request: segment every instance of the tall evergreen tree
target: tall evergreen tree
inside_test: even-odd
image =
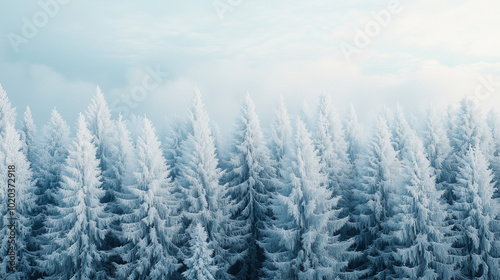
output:
[[[328,186],[335,196],[341,196],[340,207],[346,207],[350,198],[350,192],[352,184],[353,168],[347,152],[348,146],[344,137],[345,137],[341,122],[331,103],[329,95],[320,97],[319,108],[317,118],[317,125],[315,142],[320,160],[323,173],[327,174],[328,178]]]
[[[353,192],[353,201],[356,206],[351,217],[352,224],[358,232],[356,239],[356,250],[363,253],[363,257],[355,261],[354,266],[359,278],[372,274],[378,278],[389,277],[392,273],[392,264],[394,260],[392,256],[394,247],[389,246],[395,244],[395,237],[390,235],[396,230],[389,220],[392,216],[396,189],[400,179],[401,165],[397,158],[397,154],[391,143],[391,136],[385,118],[381,116],[377,120],[375,133],[360,166],[360,178]]]
[[[493,153],[490,160],[490,165],[494,175],[494,181],[496,182],[495,187],[495,191],[494,198],[500,198],[500,114],[492,109],[488,114],[488,123],[490,128],[492,132],[493,142]]]
[[[33,239],[32,228],[33,221],[32,217],[32,213],[35,200],[34,191],[34,184],[29,163],[22,150],[23,145],[19,134],[12,124],[7,124],[6,129],[0,136],[1,149],[3,154],[3,160],[2,164],[6,171],[8,166],[13,166],[15,171],[10,174],[4,182],[14,185],[4,191],[5,195],[2,199],[2,204],[9,205],[14,204],[14,216],[12,216],[12,208],[2,207],[2,216],[6,225],[3,233],[10,233],[12,230],[11,225],[15,224],[14,230],[16,234],[15,237],[15,247],[17,270],[12,273],[4,270],[11,266],[9,263],[10,257],[4,257],[1,265],[0,276],[4,279],[24,279],[32,274],[33,268],[31,267],[35,264],[34,247],[35,239]],[[2,249],[10,243],[6,239],[2,239]],[[2,250],[3,255],[8,256],[7,251]],[[13,217],[16,220],[8,220]]]
[[[103,257],[103,252],[99,250],[106,234],[107,225],[104,218],[104,207],[100,202],[104,192],[101,187],[101,172],[99,166],[99,161],[96,157],[97,149],[92,142],[92,136],[89,131],[84,116],[80,114],[78,121],[78,127],[77,136],[71,147],[62,172],[62,183],[56,197],[60,202],[57,208],[59,215],[53,217],[48,221],[49,231],[52,235],[55,246],[53,252],[48,252],[47,271],[50,275],[49,279],[105,279],[105,273],[101,264]]]
[[[183,217],[183,229],[186,230],[192,222],[199,222],[207,230],[209,246],[215,252],[215,263],[218,269],[216,275],[217,280],[230,278],[228,271],[230,261],[226,249],[228,245],[227,232],[228,217],[226,211],[225,186],[220,184],[224,172],[218,167],[219,161],[216,155],[216,150],[211,130],[209,117],[201,100],[200,94],[196,90],[189,116],[190,125],[188,138],[182,143],[181,151],[182,155],[178,160],[179,172],[176,181],[180,186],[183,198],[180,209]],[[187,234],[185,231],[182,246],[186,251]]]
[[[453,245],[453,250],[457,264],[456,269],[459,274],[458,278],[477,279],[500,279],[499,259],[500,247],[499,241],[495,239],[495,235],[498,235],[498,213],[499,205],[492,197],[494,192],[493,175],[488,167],[488,163],[480,148],[471,146],[459,161],[459,171],[457,175],[457,183],[455,189],[456,200],[452,206],[453,216],[455,221],[453,228],[456,240]]]
[[[450,279],[452,267],[448,253],[449,247],[444,238],[445,229],[444,222],[446,215],[439,199],[442,193],[436,189],[435,178],[429,161],[426,157],[423,145],[413,129],[406,127],[404,117],[400,110],[396,122],[401,124],[400,139],[404,139],[402,155],[402,163],[403,167],[401,185],[397,193],[398,203],[395,204],[392,222],[397,229],[396,234],[399,238],[396,251],[393,255],[395,260],[395,271],[397,276],[410,279]]]
[[[331,191],[326,188],[326,175],[321,172],[321,166],[310,136],[303,122],[299,119],[297,123],[297,129],[294,146],[286,178],[287,183],[281,187],[275,203],[274,210],[277,219],[274,233],[279,236],[279,245],[284,248],[283,254],[274,254],[277,258],[272,260],[279,270],[279,277],[286,279],[322,279],[326,277],[332,278],[341,274],[347,263],[345,256],[347,249],[351,244],[350,242],[339,242],[337,233],[345,223],[347,219],[338,219],[339,211],[334,209],[340,197],[333,197]]]
[[[236,241],[231,247],[241,255],[233,270],[238,279],[255,279],[259,277],[261,267],[265,259],[263,251],[260,244],[263,240],[263,232],[265,226],[272,218],[272,211],[270,205],[274,185],[273,181],[275,174],[270,157],[269,151],[265,145],[260,127],[259,119],[255,111],[255,105],[248,94],[241,110],[241,115],[237,123],[237,130],[235,134],[228,164],[228,171],[225,176],[228,183],[228,193],[230,200],[229,210],[232,216],[232,224],[236,230],[232,232]]]
[[[5,133],[6,129],[8,125],[15,125],[16,117],[16,115],[15,108],[12,107],[8,97],[0,83],[0,133]]]
[[[352,165],[356,166],[363,152],[364,142],[364,138],[363,129],[361,125],[359,124],[357,115],[353,105],[351,104],[347,120],[345,126],[345,134],[346,142],[348,146],[346,150]],[[356,168],[354,168],[354,172],[356,172]]]
[[[446,128],[435,107],[431,107],[427,113],[426,124],[426,128],[424,140],[424,144],[425,150],[434,174],[435,174],[437,183],[450,180],[447,176],[450,171],[450,157],[452,150],[446,131]]]
[[[27,106],[22,123],[22,129],[20,133],[21,139],[23,146],[22,150],[25,155],[27,159],[31,164],[31,168],[37,165],[36,159],[39,153],[37,145],[38,143],[36,137],[37,132],[36,127],[33,120],[30,108]]]
[[[177,249],[174,244],[174,238],[178,231],[178,221],[175,216],[176,203],[171,195],[172,183],[168,178],[169,171],[161,152],[160,143],[151,122],[146,118],[144,118],[141,132],[136,145],[138,165],[138,169],[136,173],[136,186],[130,186],[129,190],[135,197],[127,202],[129,210],[123,219],[123,236],[130,244],[125,247],[124,258],[126,263],[118,266],[118,274],[121,279],[168,279],[179,267],[175,256]]]

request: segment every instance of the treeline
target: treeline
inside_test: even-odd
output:
[[[151,122],[145,117],[136,117],[131,126],[121,118],[114,119],[99,88],[85,113],[79,115],[75,137],[71,137],[69,126],[54,108],[49,122],[38,132],[28,108],[16,130],[16,113],[0,86],[0,171],[0,183],[7,185],[7,166],[16,165],[16,234],[17,272],[9,272],[7,213],[7,187],[0,188],[0,231],[0,279],[360,279],[500,279],[500,226],[499,222],[500,142],[500,115],[492,111],[486,116],[465,99],[456,107],[450,107],[444,115],[431,107],[425,121],[425,129],[418,131],[406,121],[403,111],[398,107],[395,113],[386,109],[380,114],[373,129],[368,134],[358,122],[354,109],[342,120],[334,109],[328,96],[321,97],[315,118],[291,121],[282,99],[276,110],[269,137],[264,136],[251,98],[247,96],[243,103],[231,144],[221,148],[199,94],[195,94],[187,117],[171,123],[167,137],[159,138]]]

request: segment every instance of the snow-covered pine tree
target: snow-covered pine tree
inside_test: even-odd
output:
[[[275,198],[277,190],[284,187],[284,177],[286,176],[288,167],[290,154],[292,151],[292,129],[291,124],[285,104],[282,95],[275,111],[275,115],[271,130],[270,150],[272,163],[276,172],[274,182],[276,186],[271,196],[271,205]],[[276,261],[281,262],[282,256],[286,254],[284,246],[280,246],[280,236],[274,230],[276,216],[271,219],[265,225],[265,229],[261,231],[263,237],[261,242],[266,258],[261,270],[263,279],[275,279],[279,277],[280,273],[275,264]]]
[[[34,191],[34,184],[30,164],[22,151],[23,145],[19,134],[12,124],[7,123],[5,131],[1,133],[0,139],[1,147],[0,149],[3,154],[3,161],[1,165],[5,167],[11,166],[15,167],[14,177],[9,177],[9,184],[13,184],[15,188],[9,187],[9,192],[6,185],[4,192],[9,195],[2,198],[2,204],[6,205],[12,201],[15,206],[15,220],[8,220],[10,211],[3,207],[1,208],[8,211],[1,211],[2,218],[6,224],[2,231],[6,234],[7,226],[14,222],[16,226],[15,247],[17,267],[16,272],[6,272],[4,269],[11,266],[7,264],[10,258],[4,257],[1,265],[0,274],[0,278],[5,279],[24,279],[33,272],[32,266],[35,264],[34,248],[35,242],[32,232],[32,223],[33,225],[32,213],[35,200]],[[2,249],[8,244],[7,239],[2,239]],[[3,255],[7,257],[7,251],[2,250]],[[3,182],[7,183],[7,179]],[[15,191],[11,192],[12,188]]]
[[[395,197],[394,197],[401,171],[401,165],[397,158],[397,154],[391,143],[391,135],[384,117],[380,116],[377,120],[375,132],[367,151],[359,167],[360,178],[353,191],[353,202],[356,206],[351,216],[351,223],[358,232],[356,239],[356,250],[364,255],[350,264],[357,274],[358,278],[373,275],[382,279],[392,273],[393,251],[392,247],[395,243],[395,237],[390,235],[395,230],[390,223]]]
[[[116,122],[111,119],[111,113],[101,89],[97,86],[96,94],[92,99],[86,113],[89,130],[93,137],[93,142],[97,149],[97,157],[102,174],[102,189],[106,192],[101,201],[103,203],[107,217],[110,221],[111,227],[115,229],[109,232],[101,249],[111,252],[115,248],[122,246],[119,240],[119,233],[117,230],[119,227],[119,216],[122,210],[116,198],[117,194],[121,192],[122,187],[120,183],[117,164],[116,161],[119,156],[116,126]],[[111,259],[106,258],[103,262],[105,266],[108,275],[114,274],[113,267]]]
[[[106,234],[107,225],[104,217],[104,206],[99,202],[105,193],[101,186],[101,172],[99,166],[99,161],[96,157],[97,149],[92,142],[92,136],[89,131],[84,117],[81,113],[78,120],[78,127],[77,136],[71,147],[63,169],[61,187],[56,195],[59,204],[56,208],[59,214],[50,218],[47,223],[49,234],[51,232],[54,252],[47,252],[46,270],[49,275],[48,279],[105,279],[106,275],[102,266],[103,252],[99,250]]]
[[[218,266],[214,265],[213,250],[209,248],[209,245],[207,241],[208,236],[203,226],[199,223],[192,223],[188,231],[190,238],[189,242],[190,248],[190,255],[184,261],[188,269],[182,274],[186,279],[209,280],[215,280],[215,274]]]
[[[406,138],[413,136],[409,131],[412,129],[406,120],[404,113],[402,109],[398,104],[396,109],[396,113],[394,119],[390,128],[392,132],[392,139],[391,139],[395,152],[396,150],[398,160],[402,161],[402,160],[406,155],[404,154],[410,151],[404,145],[410,141]]]
[[[128,199],[127,210],[123,218],[122,228],[124,238],[130,243],[124,246],[123,258],[126,264],[118,265],[117,274],[122,279],[169,279],[177,270],[179,266],[175,257],[177,250],[174,244],[175,238],[179,231],[178,220],[175,216],[176,203],[171,194],[173,184],[168,177],[169,171],[162,153],[159,140],[151,123],[147,118],[143,118],[142,130],[139,135],[136,146],[138,170],[135,174],[136,185],[126,188],[133,194],[135,198]],[[125,141],[126,134],[121,137]]]
[[[116,148],[118,152],[114,162],[116,167],[117,183],[117,188],[114,193],[118,206],[116,216],[119,219],[109,225],[109,229],[112,233],[111,235],[117,238],[122,246],[115,246],[107,253],[109,262],[113,264],[114,268],[118,265],[124,264],[122,257],[126,255],[130,247],[130,244],[126,244],[128,241],[124,236],[122,229],[123,218],[133,212],[137,202],[137,197],[132,193],[131,188],[136,186],[137,182],[135,176],[137,169],[137,160],[129,132],[121,115],[120,114],[116,126]],[[108,277],[113,277],[117,273],[112,269],[108,269]]]
[[[217,268],[216,279],[229,279],[228,269],[231,262],[227,253],[228,240],[227,235],[229,217],[226,211],[225,186],[220,183],[224,172],[218,167],[219,161],[216,155],[216,150],[211,130],[209,117],[203,105],[199,91],[196,91],[192,102],[192,106],[189,115],[189,133],[186,140],[181,145],[181,156],[178,160],[179,172],[176,181],[180,187],[183,198],[180,208],[183,218],[183,240],[180,245],[186,251],[188,235],[185,231],[193,221],[199,223],[207,230],[209,246],[214,251]]]
[[[424,139],[424,144],[425,150],[434,174],[436,177],[436,181],[439,185],[442,182],[451,180],[447,176],[450,171],[450,157],[452,150],[447,134],[445,125],[442,118],[439,114],[435,107],[431,107],[427,112],[426,123],[426,129]]]
[[[272,260],[279,271],[278,277],[285,279],[321,279],[326,278],[331,279],[342,274],[343,270],[347,265],[345,255],[352,242],[339,242],[337,232],[346,224],[346,219],[339,219],[339,210],[334,210],[340,197],[333,197],[331,191],[327,188],[326,175],[321,172],[320,160],[316,153],[311,137],[304,123],[299,119],[297,123],[295,142],[286,178],[287,183],[280,188],[273,209],[277,218],[274,229],[283,250],[280,254],[273,254],[276,258]]]
[[[230,203],[228,207],[231,214],[231,222],[234,229],[231,233],[235,242],[230,246],[239,256],[239,260],[233,267],[231,272],[239,279],[258,279],[265,259],[264,253],[261,244],[263,240],[265,225],[272,220],[271,197],[274,187],[274,180],[275,172],[270,157],[270,153],[265,144],[261,130],[259,118],[255,112],[255,106],[248,93],[241,109],[241,115],[237,122],[236,130],[227,165],[227,172],[225,178],[227,182]]]
[[[450,246],[444,239],[445,228],[444,221],[446,214],[440,202],[441,192],[436,189],[434,173],[426,156],[422,142],[417,136],[415,131],[404,125],[405,121],[402,112],[398,112],[396,123],[401,124],[400,129],[401,135],[400,139],[404,139],[404,143],[400,143],[404,148],[402,162],[403,167],[401,185],[398,189],[398,198],[394,208],[394,214],[392,218],[393,228],[397,228],[395,234],[399,239],[397,246],[397,251],[393,254],[395,261],[395,268],[396,277],[408,279],[450,279],[453,268],[448,253]]]
[[[363,132],[363,127],[359,124],[357,115],[353,105],[351,104],[348,116],[345,125],[345,135],[347,146],[348,144],[347,151],[348,155],[352,165],[356,166],[362,154],[365,140]],[[354,172],[357,172],[356,168],[354,168]]]
[[[35,188],[36,202],[33,229],[33,234],[37,240],[37,244],[40,248],[38,253],[39,259],[39,268],[36,269],[40,274],[44,271],[48,264],[43,256],[49,252],[54,251],[53,234],[47,232],[46,223],[47,218],[60,215],[55,208],[60,205],[57,197],[62,179],[61,173],[67,157],[70,144],[70,128],[62,118],[55,108],[53,108],[49,122],[44,126],[38,144],[39,147],[36,166],[33,170],[36,178],[36,190]]]
[[[291,151],[292,147],[292,129],[290,119],[282,96],[281,95],[279,104],[275,112],[275,119],[272,125],[270,149],[271,151],[271,157],[273,161],[276,172],[276,177],[280,180],[284,177],[286,168],[285,164],[286,162],[286,158]]]
[[[487,120],[492,133],[494,150],[493,148],[493,154],[490,160],[490,165],[494,175],[494,181],[496,182],[495,187],[495,191],[494,198],[500,198],[500,115],[497,111],[491,110],[488,114]]]
[[[341,122],[331,103],[330,96],[326,95],[321,97],[320,99],[317,117],[317,125],[314,140],[321,163],[322,172],[327,175],[327,182],[329,190],[336,196],[340,196],[339,207],[344,210],[342,215],[348,216],[347,206],[351,196],[350,192],[353,182],[353,168],[347,152],[348,146],[345,137]]]
[[[500,269],[499,262],[500,244],[495,237],[498,233],[498,202],[492,199],[494,191],[493,175],[488,167],[488,162],[480,148],[477,146],[468,148],[466,153],[459,160],[459,171],[457,175],[457,183],[455,187],[455,193],[456,199],[451,207],[454,219],[453,231],[456,239],[453,245],[453,251],[457,264],[456,269],[458,274],[457,278],[470,279],[500,279]]]
[[[165,139],[164,146],[164,154],[167,163],[170,168],[170,173],[169,175],[172,180],[175,180],[179,173],[179,168],[176,163],[181,156],[181,147],[183,142],[187,139],[188,132],[188,123],[184,120],[179,117],[174,116],[171,124],[169,125],[167,135]]]
[[[39,153],[37,145],[38,143],[36,137],[37,132],[36,127],[33,120],[30,108],[27,106],[22,123],[22,129],[20,133],[22,144],[23,142],[23,152],[30,163],[33,169],[37,163],[36,159]]]
[[[493,144],[491,132],[488,127],[483,115],[477,107],[468,99],[465,98],[461,100],[460,106],[454,115],[453,121],[454,119],[453,131],[451,131],[451,135],[450,142],[454,150],[455,159],[454,163],[456,169],[458,164],[459,158],[462,158],[470,147],[479,147],[489,161],[491,155],[493,155]]]
[[[8,125],[15,125],[16,117],[16,115],[15,108],[12,107],[8,97],[0,83],[0,133],[5,133],[5,131]]]

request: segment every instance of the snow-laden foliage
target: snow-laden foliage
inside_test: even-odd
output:
[[[376,128],[367,152],[363,157],[359,172],[360,176],[353,192],[353,202],[356,206],[351,218],[353,226],[357,231],[355,244],[356,250],[363,253],[363,257],[354,263],[360,276],[373,275],[382,279],[392,274],[394,246],[396,239],[394,235],[396,225],[391,221],[394,205],[397,200],[396,193],[400,179],[401,165],[397,158],[397,154],[391,143],[391,134],[384,117],[380,116],[377,121]]]
[[[178,221],[174,215],[176,208],[176,202],[171,199],[172,183],[168,177],[169,170],[161,151],[160,144],[150,120],[144,118],[141,132],[136,144],[137,171],[135,171],[135,185],[127,186],[128,191],[134,196],[126,200],[127,211],[123,216],[122,230],[124,240],[129,242],[122,254],[125,264],[119,265],[117,273],[120,279],[168,279],[179,267],[175,256],[177,249],[174,244],[173,238],[179,230]],[[124,126],[119,124],[119,130],[122,130],[123,149],[128,149],[127,133],[123,132]]]
[[[447,279],[451,278],[452,265],[448,255],[449,245],[445,242],[444,237],[446,230],[444,226],[445,213],[442,205],[438,199],[443,194],[436,189],[434,173],[426,156],[422,142],[407,124],[401,110],[398,110],[396,123],[399,123],[400,143],[403,167],[400,185],[397,195],[398,199],[394,206],[394,215],[391,222],[398,227],[394,234],[399,238],[395,246],[396,250],[393,255],[395,260],[395,275],[411,279]]]
[[[473,279],[500,279],[499,259],[500,247],[498,240],[498,218],[499,206],[497,200],[492,199],[494,190],[493,177],[487,161],[480,147],[476,146],[468,148],[466,154],[459,159],[459,171],[457,175],[457,182],[454,189],[456,200],[451,207],[454,220],[453,231],[455,239],[453,243],[453,251],[455,259],[458,264],[456,268],[459,277]]]
[[[257,279],[265,258],[261,243],[263,241],[265,225],[272,219],[271,196],[275,186],[273,180],[275,173],[268,149],[263,140],[263,135],[260,128],[260,123],[252,100],[248,94],[241,109],[241,115],[237,123],[237,127],[227,165],[228,172],[225,177],[227,183],[230,202],[227,209],[231,214],[232,233],[234,243],[231,247],[239,254],[239,259],[232,269],[238,279]]]
[[[337,233],[345,223],[347,219],[338,219],[340,210],[335,210],[339,197],[334,197],[331,190],[327,186],[327,176],[321,172],[321,165],[309,133],[304,123],[299,119],[296,127],[295,144],[292,152],[288,159],[289,161],[285,184],[279,189],[273,209],[277,218],[274,228],[274,232],[279,238],[279,243],[283,248],[283,253],[273,255],[277,258],[272,260],[279,272],[279,277],[286,279],[321,279],[341,274],[342,270],[348,265],[344,258],[346,252],[351,243],[339,241]]]
[[[16,236],[17,272],[8,272],[7,241],[9,234],[7,209],[8,187],[0,187],[0,255],[0,279],[349,279],[500,279],[500,189],[500,116],[494,111],[486,117],[466,99],[442,113],[436,108],[430,108],[422,122],[413,116],[409,124],[401,107],[397,106],[395,113],[384,107],[371,136],[363,129],[352,106],[344,118],[338,117],[328,96],[321,98],[316,116],[305,106],[301,114],[306,117],[292,128],[285,101],[282,97],[265,138],[253,101],[247,96],[231,135],[220,132],[216,124],[211,121],[198,92],[194,96],[189,113],[172,121],[162,144],[147,116],[132,116],[129,121],[113,117],[102,92],[98,89],[84,116],[80,114],[75,136],[71,136],[70,128],[54,108],[47,124],[37,133],[35,115],[28,107],[16,126],[16,113],[4,91],[0,86],[0,171],[0,183],[7,185],[9,165],[16,167]],[[422,131],[415,131],[419,124],[426,124]]]
[[[181,156],[178,160],[179,173],[175,181],[179,185],[182,196],[179,210],[182,216],[183,240],[181,246],[184,252],[188,251],[186,241],[190,239],[186,230],[192,222],[199,223],[207,230],[209,247],[214,251],[217,268],[216,279],[223,279],[230,278],[228,271],[230,264],[235,263],[234,256],[230,258],[227,249],[230,242],[227,237],[228,233],[229,217],[227,207],[225,186],[221,182],[223,171],[219,167],[219,160],[216,155],[216,148],[210,125],[210,120],[202,102],[200,93],[196,91],[189,114],[189,133],[186,140],[181,145]]]
[[[59,202],[56,208],[58,214],[50,219],[47,224],[49,233],[53,233],[54,251],[48,252],[47,271],[51,279],[106,279],[101,264],[104,254],[100,249],[107,231],[107,220],[104,216],[104,207],[100,201],[104,194],[104,190],[102,190],[101,171],[99,167],[99,161],[96,157],[97,149],[94,144],[84,116],[80,114],[78,121],[78,129],[76,138],[69,150],[69,154],[63,167],[61,187],[56,194],[56,198]]]
[[[188,268],[183,274],[186,279],[211,280],[216,280],[215,275],[217,268],[214,264],[214,260],[212,256],[213,250],[209,248],[207,240],[208,236],[203,226],[199,223],[193,223],[188,230],[190,237],[189,246],[190,255],[186,258],[185,263]]]

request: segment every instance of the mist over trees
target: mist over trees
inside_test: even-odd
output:
[[[0,264],[0,279],[208,279],[500,279],[500,114],[494,110],[485,115],[465,98],[457,107],[429,108],[421,129],[408,120],[402,108],[382,110],[372,128],[359,123],[353,105],[344,117],[337,113],[334,102],[329,96],[321,97],[317,110],[305,107],[300,116],[289,116],[283,97],[278,101],[270,129],[263,128],[250,95],[244,98],[228,146],[223,146],[217,126],[211,122],[200,93],[196,92],[186,113],[158,131],[146,116],[135,117],[129,122],[114,116],[99,88],[74,127],[75,135],[55,108],[47,124],[37,124],[28,106],[20,120],[6,93],[0,85],[0,181],[7,184],[7,166],[16,167],[16,272],[10,272],[7,257]],[[0,254],[8,254],[7,188],[0,188]]]

